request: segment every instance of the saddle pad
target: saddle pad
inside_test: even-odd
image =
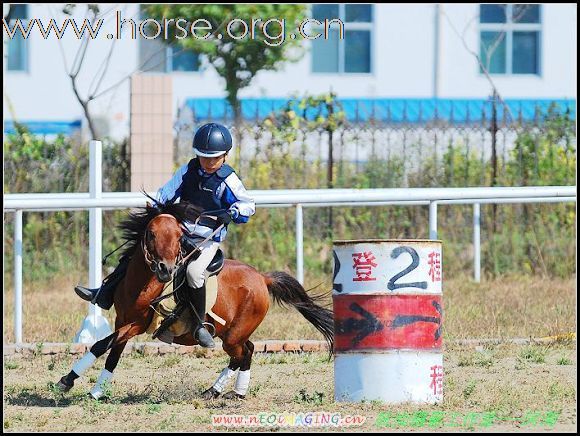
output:
[[[158,337],[165,342],[172,343],[172,338],[185,334],[189,332],[193,323],[193,315],[190,310],[185,310],[181,315],[179,319],[172,324],[165,333],[167,334]],[[214,313],[212,309],[217,299],[217,276],[212,276],[206,279],[206,306],[205,310],[208,315],[223,326],[227,322]],[[152,334],[159,326],[165,317],[171,313],[175,309],[176,303],[174,298],[169,297],[159,303],[155,312],[151,323],[146,332]],[[173,292],[173,281],[168,285],[161,295],[165,295]]]

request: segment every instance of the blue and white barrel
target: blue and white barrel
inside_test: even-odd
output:
[[[442,270],[442,242],[434,240],[351,240],[334,242],[334,253],[333,303],[335,327],[335,400],[339,402],[359,402],[365,400],[378,400],[390,403],[437,403],[443,401],[442,308],[443,275]]]

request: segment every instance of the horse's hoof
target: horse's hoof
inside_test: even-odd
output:
[[[62,377],[60,381],[56,384],[56,386],[61,392],[65,393],[69,391],[74,385],[74,383],[70,384],[71,385],[66,384],[66,380],[65,377]]]
[[[234,399],[241,400],[245,399],[245,395],[243,395],[239,394],[232,390],[228,392],[221,397],[224,399]]]
[[[99,396],[95,396],[92,392],[88,392],[86,395],[86,398],[90,400],[93,400],[101,402],[106,402],[110,400],[110,397],[108,396],[103,395]]]
[[[217,398],[220,394],[217,390],[213,388],[213,385],[212,387],[203,392],[201,396],[203,400],[209,400]]]

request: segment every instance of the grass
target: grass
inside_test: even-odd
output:
[[[477,384],[475,381],[471,380],[463,390],[463,397],[466,399],[470,397],[473,393],[475,391],[476,385]]]
[[[376,400],[353,404],[334,402],[333,362],[326,361],[326,353],[298,354],[289,354],[285,361],[272,359],[269,355],[258,354],[253,361],[249,395],[244,402],[219,399],[207,402],[200,399],[200,394],[214,381],[224,364],[225,353],[220,352],[213,358],[184,356],[159,378],[159,368],[165,368],[167,356],[134,357],[130,355],[123,356],[110,387],[109,400],[98,401],[87,398],[86,394],[94,384],[89,380],[100,373],[103,361],[88,370],[86,376],[78,379],[71,391],[64,395],[54,390],[54,384],[62,374],[45,370],[50,356],[6,356],[5,361],[15,367],[4,375],[4,429],[13,432],[35,432],[49,427],[53,431],[175,431],[200,431],[217,430],[211,426],[211,415],[248,415],[255,414],[324,412],[366,417],[365,425],[351,430],[369,432],[388,428],[398,431],[433,430],[533,432],[544,431],[574,431],[576,426],[576,362],[573,345],[557,344],[541,348],[546,362],[534,364],[523,356],[531,356],[538,351],[530,351],[530,347],[503,344],[484,351],[493,355],[493,366],[459,365],[469,355],[475,363],[480,352],[464,346],[447,347],[444,359],[444,402],[436,405],[388,404]],[[525,369],[515,370],[514,363],[519,358],[528,363]],[[570,355],[571,365],[559,365],[558,358]],[[66,368],[58,369],[65,374],[76,358],[66,358]],[[321,431],[337,431],[332,427],[322,427]],[[269,430],[293,430],[289,427]],[[226,390],[233,386],[233,379]]]
[[[321,405],[324,401],[325,393],[314,390],[312,394],[308,393],[306,389],[301,389],[298,395],[294,397],[294,402],[299,403],[313,405]]]
[[[560,365],[571,365],[572,363],[572,362],[569,358],[565,357],[561,357],[557,360],[557,364]]]
[[[474,338],[519,337],[544,337],[576,331],[576,308],[575,277],[563,279],[521,276],[510,276],[492,280],[484,279],[482,283],[473,283],[470,277],[450,277],[444,282],[443,299],[444,317],[443,324],[444,340]],[[44,283],[25,283],[23,299],[23,342],[37,342],[40,351],[43,343],[72,341],[87,313],[88,304],[75,295],[72,289],[78,280],[72,276],[59,275]],[[295,309],[283,309],[273,303],[265,319],[251,337],[256,340],[271,339],[324,339]],[[7,288],[4,292],[4,308],[3,335],[4,343],[14,343],[14,300],[13,289]],[[306,288],[324,282],[315,292],[323,291],[330,286],[330,278],[312,277],[306,281]],[[102,312],[110,324],[114,326],[114,310]],[[135,341],[150,341],[150,335],[141,335]],[[332,304],[329,296],[326,304]]]
[[[525,360],[535,363],[541,364],[545,363],[547,350],[545,347],[532,346],[528,346],[523,349],[520,354],[520,357]]]

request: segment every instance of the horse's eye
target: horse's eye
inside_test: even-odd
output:
[[[145,236],[146,237],[146,241],[152,241],[154,239],[154,235],[152,231],[148,229]]]

